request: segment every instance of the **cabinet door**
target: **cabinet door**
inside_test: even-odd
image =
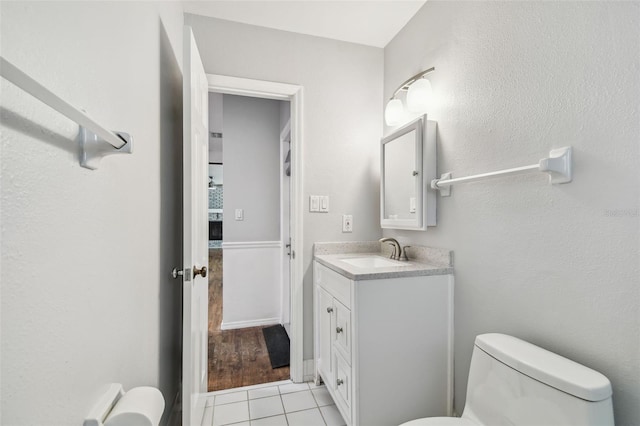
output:
[[[334,304],[336,319],[335,348],[341,352],[345,359],[350,364],[351,362],[351,323],[350,319],[351,315],[351,311],[338,301],[334,299]]]
[[[318,330],[319,334],[318,339],[319,348],[318,355],[318,369],[325,383],[329,386],[333,387],[333,363],[331,351],[331,347],[335,330],[335,310],[332,296],[320,287],[317,287]]]

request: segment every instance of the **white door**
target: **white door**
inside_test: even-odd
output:
[[[183,222],[183,329],[182,422],[183,426],[200,425],[204,408],[198,403],[199,395],[207,391],[208,289],[207,267],[208,263],[207,171],[208,163],[208,83],[191,28],[185,26],[184,37],[183,91]]]
[[[292,238],[290,230],[291,214],[291,197],[290,193],[291,183],[291,141],[290,120],[288,120],[280,134],[280,145],[281,171],[280,175],[281,213],[281,239],[284,249],[282,260],[283,265],[281,291],[282,295],[281,308],[281,322],[290,336],[291,334],[290,320],[291,304],[291,293],[290,289],[291,277],[291,267],[292,259],[295,254],[292,245]]]

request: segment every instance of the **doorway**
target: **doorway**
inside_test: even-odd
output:
[[[234,168],[229,161],[235,161],[231,151],[220,158],[209,159],[214,163],[220,163],[223,173],[219,185],[214,178],[215,193],[224,193],[221,209],[224,213],[212,212],[215,219],[222,219],[222,249],[210,249],[209,376],[209,391],[287,379],[302,381],[302,316],[301,283],[297,279],[295,252],[296,244],[296,228],[301,229],[300,212],[295,207],[295,200],[300,199],[295,192],[300,186],[301,176],[296,176],[296,149],[290,150],[293,129],[299,128],[300,87],[288,85],[284,94],[281,86],[272,93],[248,91],[246,86],[264,82],[224,77],[221,85],[218,76],[209,76],[210,95],[226,97],[229,105],[240,111],[248,111],[247,102],[278,107],[276,151],[274,157],[277,171],[275,182],[267,183],[266,172],[259,172],[266,161],[267,152],[260,154],[259,149],[243,147],[245,157],[254,157],[253,165],[243,164]],[[285,325],[291,341],[291,368],[271,369],[262,336],[262,327],[273,323]],[[270,273],[278,279],[277,287],[263,285],[259,288],[250,288],[258,281],[266,281]],[[211,137],[225,142],[225,130],[219,131],[214,124],[210,129]],[[270,222],[260,224],[258,219],[270,216],[269,210],[278,212],[275,223],[271,214]],[[217,108],[224,111],[224,99],[221,108],[218,101],[210,103],[212,115]],[[237,312],[239,307],[253,306],[252,312]],[[233,189],[233,180],[248,187]],[[260,271],[252,278],[247,279],[247,271]],[[256,129],[255,119],[243,127]],[[234,195],[246,195],[253,188],[254,193],[243,199]],[[251,294],[258,295],[256,304],[252,304]],[[241,179],[233,178],[234,173],[243,175]],[[243,87],[241,96],[233,92]],[[264,263],[271,264],[265,272]],[[278,187],[275,192],[268,187]],[[277,313],[271,308],[278,306]],[[237,283],[238,278],[245,284]]]

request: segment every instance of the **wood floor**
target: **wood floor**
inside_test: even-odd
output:
[[[219,329],[222,321],[222,249],[209,250],[209,313],[208,390],[213,391],[289,379],[291,374],[288,366],[276,369],[271,368],[268,353],[262,332],[262,327],[256,327],[223,331]]]

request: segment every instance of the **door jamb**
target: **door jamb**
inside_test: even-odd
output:
[[[303,356],[303,265],[302,261],[303,247],[303,173],[302,163],[303,153],[303,136],[302,132],[303,118],[303,86],[213,74],[207,74],[209,92],[238,95],[281,100],[287,100],[291,102],[291,155],[292,159],[291,170],[291,202],[290,218],[292,253],[292,264],[290,282],[290,289],[291,307],[290,318],[292,341],[290,352],[290,374],[293,382],[302,382],[304,377]]]

